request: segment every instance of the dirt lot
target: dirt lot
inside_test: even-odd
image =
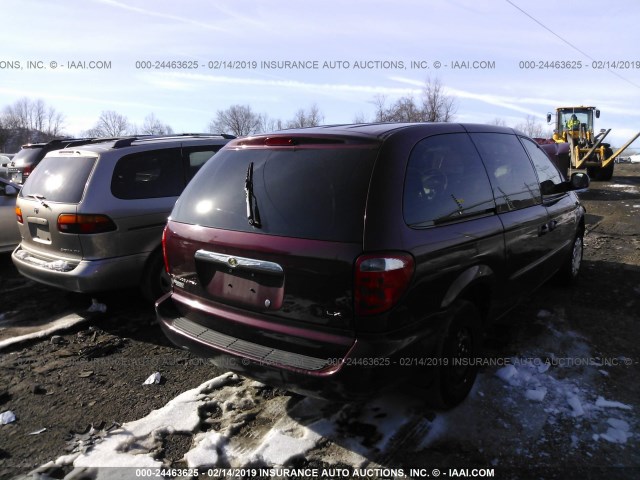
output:
[[[587,425],[571,403],[574,415],[564,415],[564,399],[544,409],[534,409],[521,397],[513,378],[503,383],[496,375],[497,368],[485,368],[470,400],[446,415],[425,411],[422,418],[431,423],[432,441],[419,443],[420,422],[413,422],[370,462],[390,468],[430,468],[501,467],[504,474],[518,479],[518,469],[537,467],[552,469],[544,478],[554,478],[553,470],[561,465],[585,469],[594,478],[637,478],[640,473],[639,423],[640,393],[640,165],[619,165],[611,182],[593,182],[590,190],[581,196],[589,213],[582,276],[577,287],[565,290],[547,284],[508,316],[508,324],[489,331],[486,343],[488,357],[548,356],[550,352],[574,354],[581,349],[604,362],[602,368],[558,368],[552,377],[545,377],[545,388],[575,385],[576,394],[614,400],[631,408],[626,415],[630,433],[626,442],[597,441],[608,415],[592,416],[593,421]],[[206,361],[171,347],[155,323],[153,309],[138,300],[136,291],[116,292],[99,298],[108,308],[106,313],[86,313],[92,298],[59,291],[30,282],[18,275],[7,254],[0,256],[0,342],[29,330],[30,326],[72,313],[87,319],[68,330],[0,349],[0,412],[12,410],[18,420],[0,427],[0,477],[11,478],[71,452],[90,448],[94,439],[122,423],[140,419],[178,395],[222,373]],[[166,439],[157,455],[168,466],[180,466],[183,454],[190,449],[191,437],[175,435]],[[286,409],[264,413],[274,398],[294,406],[300,397],[262,387],[256,395],[256,417],[286,415]],[[312,457],[297,461],[299,465],[333,465],[330,442],[320,442]],[[343,430],[343,448],[349,448],[348,436],[364,445],[372,441],[365,425],[354,422]],[[149,375],[158,371],[163,376],[160,385],[142,385]],[[49,469],[48,474],[59,479],[70,470],[66,468]],[[448,424],[438,436],[435,426]]]

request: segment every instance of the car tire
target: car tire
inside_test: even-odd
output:
[[[170,290],[171,285],[169,276],[165,269],[164,260],[162,255],[162,251],[158,249],[151,254],[147,262],[140,287],[143,295],[146,300],[153,303]]]
[[[573,241],[570,253],[565,262],[558,273],[558,279],[560,283],[567,286],[575,283],[579,275],[584,252],[584,246],[583,231],[580,230]]]
[[[482,343],[482,322],[479,310],[473,303],[465,300],[456,300],[451,309],[451,316],[439,341],[437,360],[439,364],[436,371],[433,392],[435,406],[446,409],[454,407],[463,401],[468,395],[475,381],[479,365],[477,360],[481,353]]]

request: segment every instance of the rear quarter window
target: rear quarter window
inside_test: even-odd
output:
[[[96,161],[96,157],[46,157],[27,179],[21,191],[20,196],[25,197],[36,195],[49,201],[63,203],[79,203],[82,198],[87,181]]]
[[[409,159],[405,180],[403,203],[405,222],[412,227],[419,228],[463,219],[493,211],[495,207],[492,191],[484,166],[473,144],[466,133],[459,133],[432,136],[421,141],[414,147]]]
[[[180,149],[164,149],[132,154],[124,156],[118,160],[115,166],[112,178],[111,187],[112,194],[117,198],[124,199],[139,199],[179,196],[185,185],[185,174],[182,163],[182,157]]]

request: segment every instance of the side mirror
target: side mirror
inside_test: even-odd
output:
[[[595,112],[596,118],[599,118],[600,116],[600,110],[596,109]]]
[[[11,185],[7,185],[5,188],[5,195],[8,196],[17,196],[18,192],[18,189]]]
[[[586,190],[589,186],[590,182],[589,176],[585,173],[581,172],[574,172],[571,176],[569,182],[571,186],[571,190],[578,191],[582,190]]]
[[[552,117],[551,113],[548,113],[546,119],[547,117],[547,123],[551,123],[551,117]]]

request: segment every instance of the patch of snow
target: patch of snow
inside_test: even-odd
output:
[[[497,377],[507,383],[510,383],[510,381],[518,372],[515,366],[510,364],[501,368],[495,373]]]
[[[600,435],[600,437],[612,443],[617,443],[621,444],[625,443],[630,435],[629,433],[623,430],[611,427],[609,427],[606,433]]]
[[[256,461],[261,461],[270,466],[283,466],[296,457],[301,457],[315,446],[322,437],[308,428],[301,427],[295,428],[296,427],[287,430],[271,429],[265,436],[262,442],[253,453],[248,463]]]
[[[538,402],[542,402],[547,393],[547,389],[544,387],[538,387],[540,388],[526,390],[525,395],[525,397],[529,400]]]
[[[199,433],[194,439],[194,444],[197,445],[185,454],[184,458],[189,468],[194,468],[198,467],[205,468],[217,466],[220,456],[220,451],[228,441],[227,437],[215,431]]]
[[[105,304],[99,303],[97,299],[93,298],[92,300],[92,304],[90,306],[87,310],[87,312],[94,313],[98,312],[101,313],[105,313],[107,309],[107,307]]]
[[[619,402],[615,401],[610,401],[605,399],[601,396],[599,396],[594,404],[598,407],[605,408],[616,408],[630,410],[633,408],[629,405]]]
[[[585,412],[579,398],[574,395],[572,395],[567,398],[567,402],[570,406],[572,408],[572,412],[573,416],[580,416],[584,415]]]
[[[543,309],[542,309],[538,312],[537,317],[538,319],[548,318],[553,316],[553,313],[547,310]]]
[[[4,348],[24,341],[47,337],[58,331],[66,329],[85,321],[87,319],[76,314],[68,314],[45,323],[47,325],[41,330],[23,335],[13,337],[0,341],[0,350]]]

